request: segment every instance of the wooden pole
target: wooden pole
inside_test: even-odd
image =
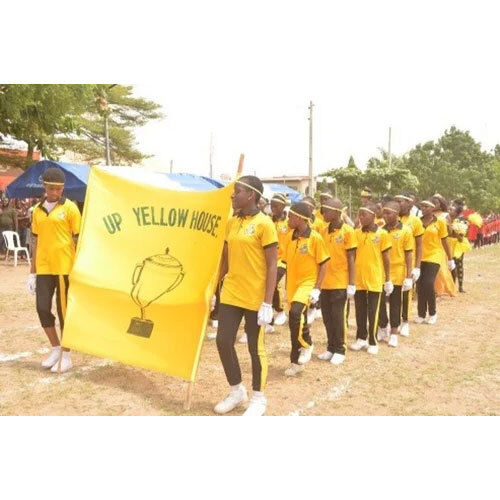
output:
[[[242,177],[241,176],[243,172],[244,158],[244,154],[240,154],[239,162],[238,165],[237,174],[236,178]]]
[[[192,397],[194,386],[194,382],[192,381],[188,383],[188,384],[184,406],[184,410],[189,411],[191,408],[192,401]]]
[[[309,169],[308,173],[309,177],[309,196],[314,196],[315,189],[313,175],[313,107],[314,105],[312,101],[310,101],[309,110],[309,165]]]

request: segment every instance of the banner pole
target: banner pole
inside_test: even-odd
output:
[[[184,405],[184,410],[188,411],[191,409],[192,397],[194,386],[194,382],[190,381],[188,385],[185,402]]]
[[[240,154],[239,162],[238,165],[237,174],[236,178],[238,179],[242,175],[243,171],[244,158],[244,154]]]

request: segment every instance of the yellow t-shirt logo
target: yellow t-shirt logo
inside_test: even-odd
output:
[[[252,224],[248,226],[246,230],[246,234],[247,236],[251,236],[255,234],[255,226]]]

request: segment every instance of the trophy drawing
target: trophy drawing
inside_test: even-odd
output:
[[[145,317],[145,309],[152,303],[156,301],[165,294],[175,289],[182,281],[185,276],[182,265],[179,260],[169,254],[169,249],[167,248],[164,254],[160,254],[148,257],[135,267],[132,278],[132,285],[131,298],[137,304],[140,309],[141,317],[132,317],[127,333],[146,338],[150,338],[155,323]]]

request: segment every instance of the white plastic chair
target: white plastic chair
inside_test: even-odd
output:
[[[14,252],[14,266],[17,267],[17,256],[18,252],[25,252],[29,266],[30,264],[30,258],[28,250],[26,247],[20,247],[20,239],[18,233],[13,231],[3,231],[2,233],[7,250],[5,259],[7,262],[9,255],[10,251]]]

